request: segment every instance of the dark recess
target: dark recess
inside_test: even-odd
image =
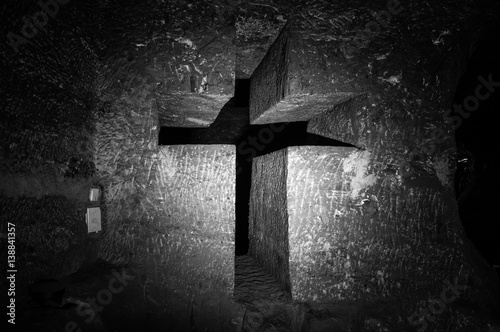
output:
[[[236,107],[248,107],[249,105],[250,91],[250,79],[236,79],[235,82],[235,94],[234,96]]]
[[[500,100],[500,89],[498,85],[488,98],[479,102],[479,107],[466,118],[453,111],[452,116],[460,116],[462,120],[455,133],[457,145],[457,169],[455,177],[455,189],[461,220],[468,237],[475,245],[485,259],[491,264],[500,265],[500,248],[498,244],[500,239],[500,225],[495,207],[500,198],[498,190],[500,183],[498,175],[500,155],[497,131],[500,118],[499,108]],[[480,84],[479,75],[488,80],[488,75],[492,75],[492,80],[497,86],[500,81],[500,43],[497,38],[500,25],[498,24],[478,41],[476,49],[469,62],[467,70],[459,82],[453,103],[463,105],[465,99],[469,96],[474,96],[476,87]],[[483,88],[480,93],[488,92]]]

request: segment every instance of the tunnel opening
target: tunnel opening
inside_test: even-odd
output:
[[[229,144],[236,145],[236,181],[235,214],[236,218],[235,231],[235,256],[247,255],[249,246],[249,206],[252,171],[252,162],[254,158],[292,146],[314,145],[319,146],[338,146],[355,147],[350,144],[313,134],[307,133],[307,122],[287,122],[262,125],[249,125],[249,107],[250,85],[250,79],[236,79],[235,84],[235,93],[233,98],[224,106],[214,122],[207,128],[195,128],[161,127],[159,134],[158,145],[198,144]]]

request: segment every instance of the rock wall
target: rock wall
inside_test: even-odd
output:
[[[153,95],[157,106],[160,125],[175,127],[207,127],[213,122],[222,107],[232,97],[234,90],[235,47],[233,42],[235,30],[228,17],[235,8],[219,6],[215,3],[174,1],[162,2],[150,0],[126,4],[119,1],[110,1],[102,4],[102,15],[109,18],[101,22],[103,35],[100,39],[103,45],[100,68],[100,96],[103,101],[113,101],[124,91],[129,91],[136,97]]]
[[[451,194],[445,190],[437,177],[406,182],[395,174],[381,174],[372,166],[374,157],[370,151],[344,147],[291,147],[254,159],[250,207],[250,253],[289,290],[294,300],[324,303],[339,300],[374,300],[382,298],[410,298],[415,303],[439,293],[446,281],[468,286],[462,297],[476,302],[482,299],[492,305],[496,296],[485,291],[491,285],[492,275],[475,272],[475,264],[462,229],[457,223],[457,211]]]
[[[286,169],[288,224],[288,239],[290,251],[290,269],[291,291],[293,298],[300,301],[311,301],[324,302],[346,298],[340,289],[358,267],[354,265],[354,247],[359,244],[350,236],[363,231],[350,229],[356,219],[355,204],[351,199],[365,192],[368,186],[372,184],[374,178],[360,170],[360,177],[353,176],[361,158],[355,148],[306,146],[306,147],[288,147]],[[349,159],[351,169],[346,169],[343,163]]]
[[[97,129],[94,138],[97,175],[104,190],[104,208],[103,233],[98,257],[114,264],[144,264],[150,268],[152,279],[161,282],[171,278],[170,289],[176,289],[173,275],[177,273],[177,281],[185,280],[190,275],[192,285],[201,272],[208,285],[214,280],[220,284],[232,285],[232,274],[224,267],[207,273],[207,268],[194,265],[183,270],[180,260],[189,256],[188,251],[208,254],[202,262],[218,261],[233,268],[226,254],[234,251],[234,240],[229,236],[231,224],[223,213],[231,213],[234,191],[227,195],[226,188],[218,188],[228,205],[221,205],[218,210],[213,206],[217,200],[210,199],[212,205],[208,208],[204,197],[215,193],[205,191],[209,186],[199,187],[198,179],[206,184],[207,179],[189,178],[189,174],[195,175],[199,167],[211,168],[209,159],[192,164],[185,157],[170,153],[170,159],[166,159],[167,149],[158,150],[158,126],[208,126],[231,95],[234,84],[234,54],[232,36],[233,32],[222,11],[216,20],[206,20],[216,8],[206,4],[144,2],[130,6],[111,1],[101,5],[102,15],[110,18],[100,22],[102,30],[98,83],[99,105],[95,119]],[[200,249],[219,236],[222,243],[217,242],[224,258],[212,259],[213,251]],[[175,193],[187,194],[177,186],[190,190],[195,182],[199,200],[183,200],[189,196],[175,196]],[[225,184],[231,184],[231,161],[227,160],[225,171],[217,174]],[[197,234],[207,232],[208,239],[184,238],[191,228],[197,229]],[[183,171],[186,178],[170,177],[171,167]],[[177,233],[177,227],[186,223],[191,216],[188,226]],[[217,275],[220,271],[224,277],[205,278],[207,274]],[[225,227],[225,233],[216,232],[217,225]],[[185,164],[175,166],[176,158],[184,160]],[[168,270],[159,268],[170,259]],[[168,187],[173,179],[177,187]]]
[[[178,146],[162,146],[159,151],[158,169],[155,175],[158,195],[157,199],[160,204],[158,217],[153,221],[160,233],[148,246],[148,250],[160,255],[159,259],[166,264],[166,276],[175,277],[180,282],[201,288],[222,289],[229,294],[232,294],[234,275],[235,186],[235,147],[225,145],[178,145]]]
[[[0,197],[0,231],[3,239],[7,237],[8,221],[15,226],[15,262],[18,273],[16,277],[16,298],[21,304],[27,294],[27,284],[41,278],[58,278],[77,271],[92,255],[86,248],[95,244],[87,235],[85,216],[90,187],[96,184],[92,176],[95,172],[92,155],[92,112],[96,104],[96,70],[97,58],[92,46],[92,35],[96,29],[95,20],[88,19],[94,14],[93,2],[72,2],[64,5],[56,4],[49,9],[50,14],[37,2],[4,1],[1,6],[2,25],[0,31],[4,39],[0,46],[0,89],[2,97],[0,101],[1,120],[0,125],[0,176],[1,180]],[[7,250],[3,250],[0,256],[3,265],[7,266]],[[80,21],[79,29],[75,29],[74,21]],[[7,293],[4,289],[7,283],[2,283],[2,293]]]
[[[94,145],[94,161],[97,169],[96,176],[103,190],[102,207],[102,224],[103,230],[101,244],[98,250],[98,258],[113,264],[128,264],[143,253],[145,249],[138,239],[149,235],[144,226],[154,218],[156,209],[153,181],[154,177],[157,151],[158,122],[156,108],[148,101],[130,98],[130,94],[124,93],[120,99],[112,105],[96,113],[96,129],[93,137]]]
[[[340,203],[353,218],[339,234],[343,234],[345,248],[345,253],[314,248],[316,265],[310,267],[315,273],[299,278],[305,285],[304,289],[313,289],[315,282],[307,283],[320,267],[330,272],[335,260],[340,258],[345,275],[330,294],[337,299],[366,299],[387,297],[410,298],[416,312],[435,294],[439,293],[446,281],[470,285],[461,297],[478,305],[498,309],[498,280],[490,268],[475,253],[462,230],[454,197],[455,147],[452,124],[446,110],[451,104],[458,73],[464,73],[466,60],[470,54],[477,27],[466,14],[457,20],[448,15],[464,10],[442,3],[430,11],[445,13],[439,17],[425,14],[428,9],[415,10],[416,3],[389,2],[349,8],[337,12],[325,4],[317,4],[305,10],[301,18],[293,14],[251,77],[250,106],[252,123],[309,120],[308,132],[339,140],[364,149],[363,153],[347,173],[354,179],[362,180],[369,176],[370,182],[363,190],[349,189],[350,201]],[[330,99],[326,107],[322,96],[339,92],[355,93],[345,99]],[[425,32],[431,24],[451,33],[432,38]],[[335,208],[329,206],[323,219],[334,220]],[[303,297],[325,300],[318,286],[317,294],[313,292]],[[372,209],[374,201],[377,207],[375,215],[369,216],[362,209]],[[466,12],[472,16],[476,9],[469,8]],[[454,40],[452,31],[461,31]],[[322,207],[317,207],[317,214],[322,215]],[[330,282],[334,285],[336,276],[332,275]]]
[[[179,282],[185,286],[197,284],[201,280],[212,287],[223,285],[225,291],[232,291],[234,272],[234,242],[235,152],[232,146],[182,146],[158,147],[158,120],[155,106],[145,101],[132,100],[125,93],[118,103],[99,115],[95,139],[97,175],[104,190],[103,207],[104,213],[102,242],[98,252],[98,258],[114,264],[145,264],[157,271],[156,277],[171,282],[170,287],[175,288]],[[161,265],[167,266],[161,271],[156,268]]]
[[[286,207],[287,201],[287,150],[283,149],[254,159],[252,163],[252,180],[249,207],[249,249],[248,254],[255,258],[265,269],[277,278],[286,289],[290,290],[289,264],[288,217],[289,212]]]
[[[10,37],[1,45],[2,95],[1,107],[3,116],[0,133],[2,140],[2,170],[16,173],[54,170],[64,174],[68,171],[80,177],[86,177],[92,174],[90,136],[92,128],[92,111],[96,103],[96,71],[97,57],[91,46],[90,39],[96,27],[91,21],[86,22],[77,30],[72,28],[76,18],[87,17],[91,10],[91,4],[72,4],[57,6],[55,19],[47,19],[44,26],[36,28],[33,18],[36,13],[46,13],[37,3],[7,4],[3,20],[2,35]]]
[[[389,21],[381,24],[379,13],[398,2],[253,1],[219,0],[211,2],[159,1],[50,1],[32,2],[7,0],[1,3],[1,32],[5,42],[0,45],[0,81],[2,121],[0,125],[0,218],[17,226],[17,248],[19,301],[34,279],[63,277],[97,259],[116,265],[134,265],[141,298],[161,316],[164,308],[179,308],[176,296],[185,298],[213,286],[226,295],[231,290],[231,200],[223,201],[230,191],[233,166],[226,146],[211,152],[199,146],[199,154],[215,159],[185,159],[196,152],[171,149],[168,162],[157,147],[158,125],[208,126],[231,95],[234,78],[249,78],[288,19],[297,24],[289,39],[306,51],[307,59],[289,55],[294,82],[289,86],[292,92],[312,94],[307,101],[315,100],[314,89],[323,87],[313,74],[325,73],[329,79],[342,78],[336,86],[349,85],[362,95],[341,105],[309,107],[272,119],[291,120],[313,118],[308,131],[344,141],[365,149],[361,154],[363,174],[375,177],[375,182],[357,192],[346,229],[338,230],[340,253],[314,245],[310,251],[319,265],[312,267],[325,275],[332,265],[344,266],[345,276],[337,276],[338,298],[404,298],[405,313],[421,312],[448,282],[466,286],[461,297],[447,307],[449,318],[439,319],[440,328],[455,321],[471,326],[461,314],[469,304],[489,312],[499,286],[462,232],[453,196],[454,146],[452,125],[444,122],[443,115],[474,46],[475,38],[495,17],[487,2],[454,1],[448,0],[423,4],[416,1],[402,2]],[[103,188],[103,232],[93,239],[87,236],[84,218],[90,185]],[[192,183],[198,191],[185,190],[193,197],[180,196],[168,180],[174,166],[186,172],[172,176],[181,183]],[[300,212],[313,218],[312,225],[318,225],[319,217],[336,220],[335,211],[310,208]],[[284,167],[263,172],[263,189],[283,184],[267,174],[283,174]],[[213,187],[198,185],[207,181],[205,174],[219,169],[216,182],[222,185],[213,201]],[[265,216],[284,218],[282,208],[257,210]],[[286,269],[283,258],[269,257],[271,269]],[[274,237],[285,228],[282,218],[279,226],[265,225]],[[314,298],[310,276],[305,276],[302,287]],[[214,300],[206,311],[200,300],[198,312],[216,313]],[[188,326],[193,302],[182,308]],[[378,211],[371,215],[372,195],[378,200]],[[357,167],[342,165],[357,179]],[[186,215],[193,218],[191,226],[174,228],[187,222]],[[369,31],[375,22],[380,22],[379,32]],[[1,222],[1,234],[5,238],[6,222]],[[337,75],[328,76],[331,63]],[[295,37],[307,38],[303,47]],[[187,254],[190,263],[181,269]],[[407,322],[407,313],[398,316]],[[0,257],[5,266],[5,250]],[[414,317],[412,327],[421,322]]]
[[[257,124],[280,122],[306,121],[321,113],[330,109],[334,105],[362,92],[362,79],[348,72],[345,59],[337,51],[339,42],[320,42],[307,39],[293,22],[288,22],[270,47],[265,56],[252,74],[250,81],[250,123]]]

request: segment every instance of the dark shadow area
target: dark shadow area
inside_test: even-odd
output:
[[[499,24],[479,40],[476,49],[469,62],[467,71],[461,79],[454,100],[454,105],[465,105],[465,98],[476,95],[476,88],[480,85],[484,86],[480,89],[481,94],[489,93],[488,97],[479,101],[477,109],[469,113],[464,106],[465,116],[453,111],[452,115],[461,117],[461,122],[455,132],[457,145],[457,168],[455,178],[455,189],[461,221],[469,238],[475,245],[485,259],[491,264],[500,265],[500,224],[495,207],[500,198],[500,193],[497,189],[500,185],[500,178],[497,173],[500,168],[500,148],[498,144],[498,124],[500,120],[499,106],[500,102],[500,43],[497,37],[500,30]],[[490,88],[486,88],[479,77],[493,81]]]
[[[238,107],[248,107],[249,105],[250,93],[250,79],[236,79],[235,82],[235,106]]]
[[[235,82],[235,95],[223,107],[215,120],[209,127],[205,128],[160,127],[158,145],[196,144],[237,144],[247,133],[250,127],[248,110],[249,100],[250,79],[237,79]]]
[[[307,128],[308,122],[298,122],[280,123],[265,125],[261,125],[251,126],[250,132],[248,136],[248,145],[253,146],[256,151],[256,156],[264,155],[291,146],[303,146],[307,145],[330,146],[343,146],[354,147],[353,145],[339,141],[316,135],[307,133]]]
[[[246,162],[246,158],[237,152],[236,157],[237,172],[236,181],[236,215],[235,236],[236,236],[235,243],[235,253],[237,256],[242,255],[246,255],[248,251],[249,241],[248,237],[249,233],[249,203],[251,184],[251,160]]]
[[[238,140],[242,138],[249,127],[248,108],[240,107],[236,107],[235,100],[234,96],[222,109],[213,123],[208,128],[191,128],[169,127],[160,127],[158,145],[196,144],[237,144]]]

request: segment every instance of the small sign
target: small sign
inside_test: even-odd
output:
[[[89,197],[91,202],[95,202],[99,201],[100,197],[100,189],[98,188],[91,188],[90,191],[90,195]]]
[[[88,209],[87,207],[86,220],[88,228],[88,233],[98,232],[101,231],[101,212],[100,207],[89,207]]]

